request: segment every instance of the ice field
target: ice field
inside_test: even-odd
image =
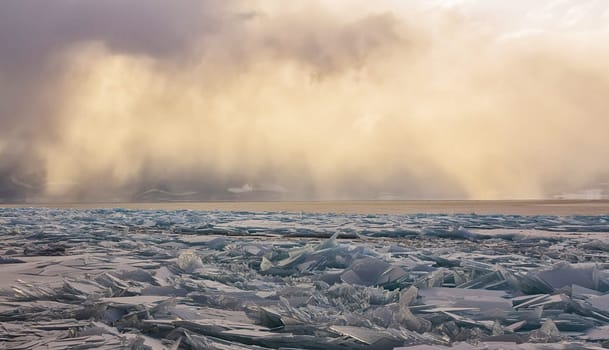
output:
[[[609,216],[440,215],[436,214],[382,215],[166,210],[0,208],[0,349],[279,349],[437,349],[451,346],[455,349],[598,349],[609,345]]]

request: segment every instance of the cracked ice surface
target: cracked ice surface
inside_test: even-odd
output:
[[[489,215],[348,215],[232,212],[32,209],[0,209],[0,349],[88,349],[254,349],[277,348],[328,349],[428,349],[450,347],[457,349],[595,349],[609,345],[609,216],[569,217]]]

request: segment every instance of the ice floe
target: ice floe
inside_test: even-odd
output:
[[[85,210],[22,208],[0,210],[0,349],[119,349],[442,349],[597,349],[609,346],[609,216],[571,217],[494,215],[345,215],[323,214],[174,211],[143,211],[116,209]]]

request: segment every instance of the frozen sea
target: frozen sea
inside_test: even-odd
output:
[[[599,349],[609,346],[609,203],[600,201],[428,201],[344,202],[255,202],[22,205],[0,207],[0,349],[416,349]]]

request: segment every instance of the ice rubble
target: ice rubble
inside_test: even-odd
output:
[[[596,349],[609,346],[609,216],[588,217],[441,215],[351,215],[224,212],[96,210],[0,209],[0,349],[87,349],[244,349],[289,348],[318,349],[544,349]]]

